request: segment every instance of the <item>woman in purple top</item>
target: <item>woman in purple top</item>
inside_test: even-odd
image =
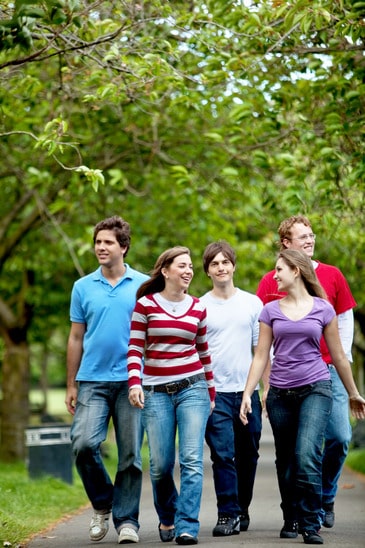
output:
[[[297,250],[287,249],[279,253],[274,275],[279,291],[287,291],[285,298],[265,304],[260,317],[260,330],[259,339],[242,400],[240,418],[245,425],[248,421],[247,414],[251,413],[251,396],[268,363],[271,345],[274,351],[270,375],[270,385],[266,406],[275,441],[277,475],[281,497],[281,506],[285,523],[282,531],[293,530],[293,538],[297,535],[298,527],[306,544],[323,544],[323,539],[318,533],[320,526],[318,517],[321,507],[321,472],[322,450],[325,431],[332,404],[331,382],[327,364],[321,359],[320,340],[323,335],[330,351],[333,362],[348,393],[352,414],[358,419],[365,419],[365,401],[360,395],[354,381],[350,365],[345,355],[339,338],[336,314],[317,278],[309,257]],[[289,536],[280,534],[283,539]]]

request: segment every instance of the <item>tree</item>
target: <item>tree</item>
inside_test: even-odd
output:
[[[120,212],[132,225],[132,258],[135,265],[148,272],[162,248],[178,243],[190,245],[196,265],[207,242],[224,237],[236,247],[239,259],[237,275],[241,285],[254,292],[260,275],[273,265],[275,230],[281,218],[300,211],[309,215],[320,236],[317,243],[320,258],[335,263],[345,271],[359,304],[357,315],[363,329],[364,296],[358,286],[359,269],[364,268],[364,239],[362,227],[364,196],[364,110],[363,15],[360,4],[348,1],[245,2],[227,1],[128,2],[63,0],[36,2],[22,0],[11,5],[1,1],[0,37],[1,105],[0,143],[2,159],[1,177],[5,194],[0,207],[0,254],[1,274],[0,327],[5,346],[2,370],[2,395],[1,458],[20,458],[24,455],[23,432],[28,420],[27,395],[29,388],[29,343],[67,322],[68,295],[75,277],[93,268],[92,255],[87,253],[91,226],[102,216]],[[198,295],[207,285],[199,267],[192,287]]]

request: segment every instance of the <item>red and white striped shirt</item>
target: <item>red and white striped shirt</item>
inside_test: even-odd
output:
[[[192,297],[192,303],[188,310],[181,316],[177,317],[171,315],[163,309],[151,294],[143,297],[138,300],[134,309],[131,322],[131,331],[128,352],[128,379],[129,387],[141,386],[143,370],[143,382],[147,385],[155,385],[178,381],[199,373],[205,373],[211,400],[214,401],[215,393],[212,368],[206,334],[206,308],[196,297]]]

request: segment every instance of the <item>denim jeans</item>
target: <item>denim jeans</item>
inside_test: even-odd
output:
[[[112,509],[114,527],[118,530],[123,523],[131,523],[137,531],[139,527],[138,519],[142,480],[142,465],[140,451],[143,435],[140,410],[131,406],[128,400],[128,386],[127,381],[119,382],[84,382],[79,382],[79,388],[76,409],[71,430],[71,440],[77,469],[94,510]],[[115,478],[114,485],[105,468],[102,460],[100,448],[102,442],[106,439],[109,424],[111,417],[113,421],[118,452],[118,466]]]
[[[256,389],[252,396],[252,413],[245,427],[239,417],[240,408],[243,392],[217,393],[213,412],[208,420],[206,432],[206,440],[211,452],[211,456],[215,489],[217,500],[218,516],[226,516],[235,517],[243,513],[247,512],[252,499],[254,482],[259,454],[258,452],[262,426],[262,408],[258,392]]]
[[[284,520],[298,520],[301,531],[320,530],[320,513],[322,501],[322,455],[325,433],[332,406],[332,398],[331,381],[320,381],[315,383],[301,387],[287,390],[270,387],[267,399],[267,410],[274,436],[276,455],[276,466]]]
[[[325,443],[322,468],[322,472],[323,504],[333,503],[337,492],[337,485],[348,451],[352,435],[352,431],[349,416],[349,410],[348,395],[340,378],[334,366],[330,365],[329,368],[331,376],[332,385],[333,405],[325,435]]]
[[[176,537],[185,532],[197,537],[199,530],[199,515],[203,482],[203,449],[205,429],[210,410],[210,403],[206,380],[201,380],[190,386],[173,394],[162,393],[151,390],[144,390],[145,404],[142,413],[142,419],[147,435],[150,454],[150,473],[153,491],[154,503],[160,522],[165,525],[175,525]],[[176,446],[176,432],[178,432],[178,443],[180,474],[180,494],[178,495],[174,480],[174,470]]]

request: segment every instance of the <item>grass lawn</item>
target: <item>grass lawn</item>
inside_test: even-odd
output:
[[[27,468],[24,463],[12,464],[6,464],[0,463],[0,546],[16,547],[21,548],[35,534],[45,529],[60,519],[68,516],[85,506],[90,504],[87,498],[81,481],[75,469],[73,471],[73,484],[71,485],[53,477],[46,477],[39,479],[30,479]],[[104,445],[106,456],[104,460],[112,479],[114,478],[117,462],[116,445],[112,442],[106,442]],[[144,444],[142,452],[144,470],[148,465],[148,446]]]
[[[35,534],[40,532],[59,520],[90,504],[86,496],[83,486],[75,468],[73,470],[73,485],[68,484],[57,478],[49,477],[30,479],[26,463],[6,464],[0,462],[0,546],[6,546],[10,548],[21,548]],[[49,391],[48,400],[48,413],[54,417],[70,424],[72,417],[66,411],[64,402],[65,394],[65,389],[58,389]],[[106,457],[103,459],[111,477],[114,478],[117,465],[117,453],[114,441],[110,439],[104,445]],[[43,402],[41,391],[32,391],[30,398],[31,404],[33,409]],[[148,447],[144,443],[142,452],[143,468],[148,469]],[[33,415],[29,425],[34,426],[39,424],[39,417]]]
[[[21,464],[0,464],[1,483],[0,488],[0,545],[12,547],[23,546],[25,540],[30,538],[34,534],[44,529],[52,523],[86,505],[87,499],[81,481],[76,479],[74,486],[67,484],[60,480],[53,478],[30,480],[25,465]]]

